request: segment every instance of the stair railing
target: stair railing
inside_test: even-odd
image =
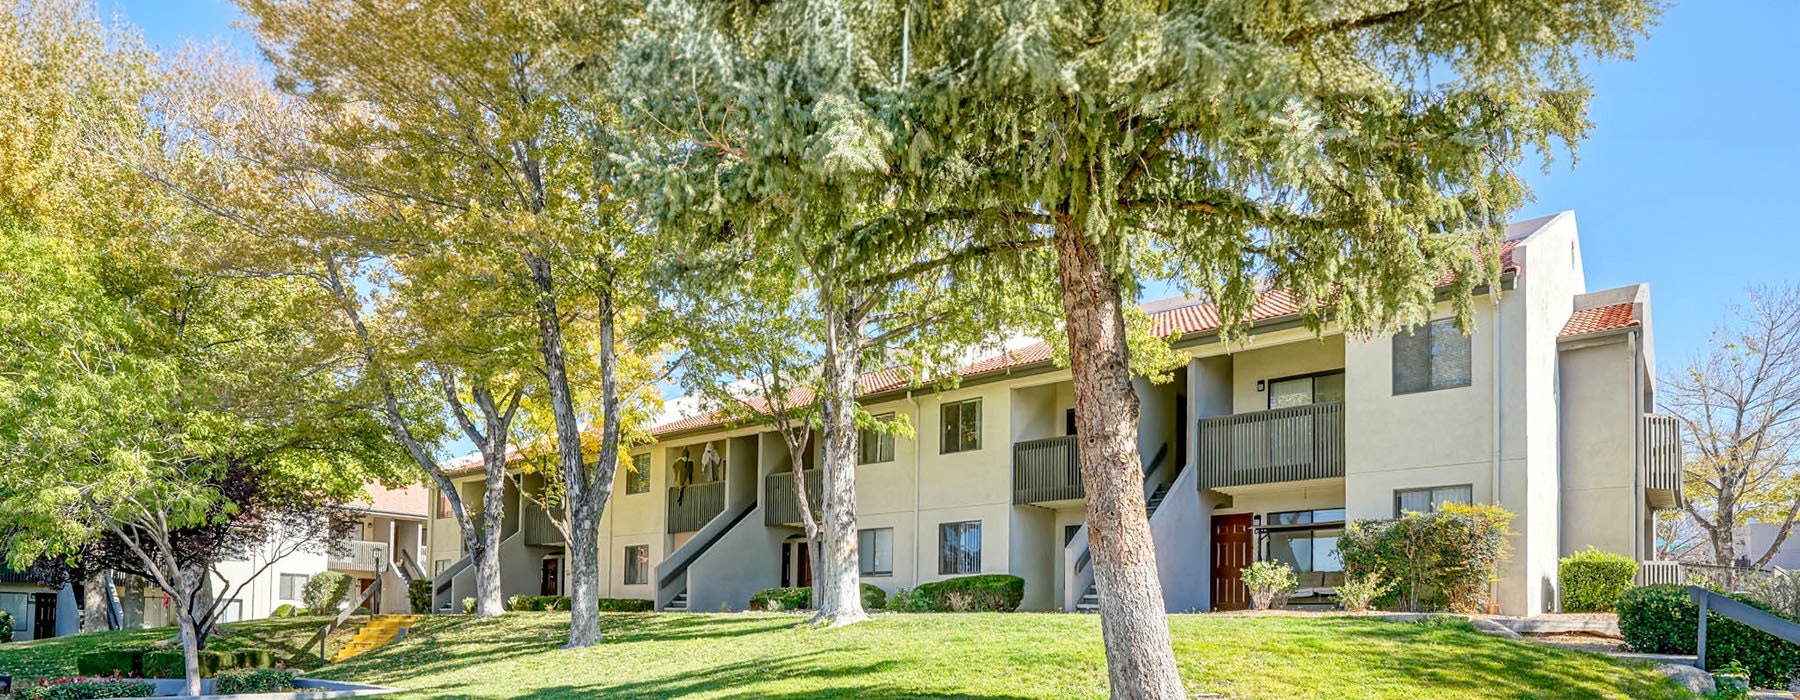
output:
[[[1704,670],[1707,666],[1707,619],[1709,610],[1793,644],[1800,645],[1800,624],[1699,586],[1687,586],[1687,592],[1698,608],[1697,635],[1697,666]]]
[[[377,576],[374,580],[374,584],[363,591],[359,597],[346,607],[315,635],[318,642],[321,665],[328,662],[327,651],[327,644],[330,633],[353,617],[356,611],[363,608],[365,603],[369,602],[372,598],[378,600],[382,589],[381,577]],[[372,621],[375,615],[373,607],[369,607],[370,612],[369,617]]]
[[[1079,528],[1073,539],[1066,545],[1066,549],[1076,553],[1072,566],[1065,574],[1065,587],[1077,585],[1084,591],[1093,580],[1091,569],[1091,552],[1088,546],[1088,525],[1084,522]],[[1154,493],[1157,487],[1157,478],[1163,468],[1167,463],[1170,450],[1168,443],[1163,443],[1155,454],[1144,467],[1145,498],[1148,500]],[[1079,601],[1079,594],[1072,591],[1065,591],[1065,606],[1072,606],[1074,601]]]

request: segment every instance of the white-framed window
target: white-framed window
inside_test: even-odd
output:
[[[1472,504],[1472,485],[1458,485],[1399,490],[1395,491],[1394,517],[1399,517],[1406,512],[1432,513],[1438,511],[1445,503]]]
[[[11,615],[13,630],[15,638],[21,638],[30,633],[33,619],[32,614],[32,595],[28,593],[0,593],[0,610],[4,610]]]
[[[1398,333],[1392,337],[1393,363],[1393,394],[1397,395],[1470,386],[1472,379],[1472,339],[1456,327],[1453,320],[1445,319],[1431,322],[1411,331]]]
[[[282,573],[279,578],[279,599],[285,601],[299,601],[303,599],[304,588],[308,580],[308,576],[304,574],[298,574]]]
[[[890,462],[895,460],[895,439],[893,433],[869,429],[858,429],[858,464],[872,464]],[[893,412],[872,416],[877,421],[884,424],[892,423],[896,417]]]
[[[649,567],[648,545],[635,545],[625,547],[624,578],[623,583],[627,585],[639,585],[648,583]]]
[[[448,569],[452,562],[448,559],[438,559],[433,561],[433,579],[443,574],[446,569]]]
[[[625,490],[627,494],[637,494],[648,493],[650,489],[650,454],[632,455],[626,477]]]
[[[966,522],[944,523],[940,525],[940,550],[939,573],[945,575],[972,574],[981,572],[981,521],[967,521]]]
[[[860,574],[864,576],[891,576],[893,572],[892,560],[893,550],[893,528],[878,528],[859,530],[859,548]]]
[[[942,437],[940,452],[946,454],[976,450],[981,448],[981,399],[969,399],[967,400],[944,403],[941,407]]]
[[[220,610],[218,622],[223,623],[233,623],[243,620],[243,603],[239,600],[234,599],[226,601]]]

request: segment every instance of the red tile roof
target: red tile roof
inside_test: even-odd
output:
[[[1569,337],[1621,329],[1638,325],[1640,321],[1634,316],[1634,303],[1623,303],[1575,311],[1560,332],[1559,337]]]
[[[376,485],[372,485],[367,488],[368,498],[351,503],[349,507],[357,509],[408,515],[423,518],[427,513],[428,498],[425,488],[421,486],[409,486],[397,489],[390,489]]]

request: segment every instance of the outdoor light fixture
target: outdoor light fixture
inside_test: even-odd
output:
[[[1266,380],[1259,379],[1256,383],[1256,391],[1261,392],[1265,391],[1265,384]]]

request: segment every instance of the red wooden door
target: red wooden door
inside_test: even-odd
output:
[[[1242,582],[1241,570],[1251,565],[1254,551],[1251,513],[1214,516],[1212,520],[1212,610],[1240,610],[1248,607],[1248,593]]]

